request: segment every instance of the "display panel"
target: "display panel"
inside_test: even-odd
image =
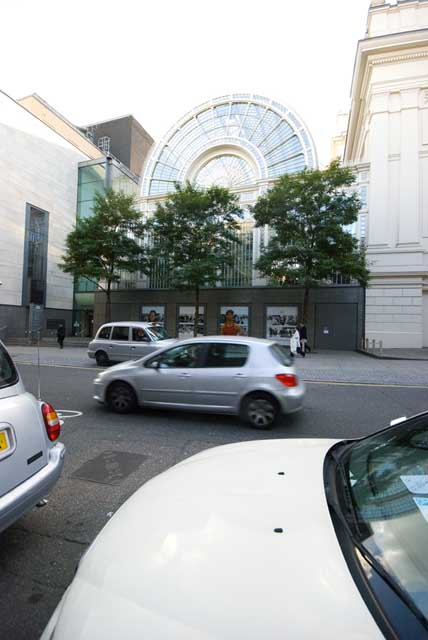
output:
[[[191,338],[194,334],[195,310],[195,306],[180,306],[178,314],[178,336],[180,339]],[[197,335],[201,336],[205,334],[205,309],[202,304],[199,308],[199,313],[198,330]]]
[[[220,335],[240,335],[247,336],[249,329],[249,306],[232,306],[228,305],[220,307],[219,330]]]
[[[142,306],[141,311],[141,320],[144,322],[155,322],[164,325],[165,321],[165,305],[151,306],[146,306]]]
[[[270,339],[274,338],[279,341],[289,344],[289,340],[297,325],[298,317],[298,306],[268,306],[266,309],[266,338]]]

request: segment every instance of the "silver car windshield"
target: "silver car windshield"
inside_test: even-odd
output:
[[[13,363],[5,349],[0,345],[0,389],[9,386],[18,382],[18,375]]]
[[[151,339],[155,341],[167,339],[169,338],[169,336],[165,330],[161,325],[152,325],[148,327],[146,327],[146,332],[150,335]]]
[[[355,513],[355,533],[361,544],[415,605],[424,618],[428,620],[428,554],[427,550],[428,530],[428,416],[424,415],[356,443],[351,449],[345,469]]]

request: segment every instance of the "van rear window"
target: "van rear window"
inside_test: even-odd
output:
[[[0,389],[17,383],[19,379],[17,371],[9,355],[5,349],[0,344]]]

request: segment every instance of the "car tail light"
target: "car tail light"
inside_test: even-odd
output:
[[[60,433],[60,422],[57,413],[51,405],[47,403],[43,403],[41,408],[46,430],[49,440],[54,441],[59,437]]]
[[[274,377],[285,386],[288,387],[294,387],[298,386],[298,379],[296,375],[292,374],[278,374]]]

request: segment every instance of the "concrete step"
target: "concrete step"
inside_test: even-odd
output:
[[[87,348],[88,345],[91,339],[89,338],[82,338],[70,337],[64,339],[64,345],[68,347]],[[18,337],[12,337],[4,339],[5,346],[34,346],[36,343],[32,341],[25,337],[20,338]],[[43,337],[40,341],[40,347],[49,347],[58,346],[56,338],[47,337]]]

